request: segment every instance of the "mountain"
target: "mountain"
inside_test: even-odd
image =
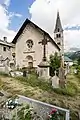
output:
[[[71,51],[66,53],[65,52],[65,56],[66,56],[73,60],[76,60],[80,58],[80,51],[72,52]]]

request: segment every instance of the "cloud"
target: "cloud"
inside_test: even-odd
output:
[[[80,31],[76,30],[67,30],[69,31],[64,31],[64,35],[65,45],[65,49],[69,50],[67,49],[74,47],[80,48]]]
[[[60,14],[60,16],[63,28],[64,28],[64,36],[65,44],[66,48],[68,48],[72,46],[74,47],[75,46],[79,46],[80,48],[80,29],[73,29],[74,30],[70,29],[65,29],[66,27],[70,28],[74,26],[76,27],[74,28],[77,28],[77,26],[80,26],[80,0],[35,0],[34,2],[29,9],[29,11],[31,15],[31,20],[41,27],[42,28],[47,31],[52,35],[55,33],[53,33],[54,29],[56,20],[57,10],[59,10]]]
[[[8,16],[7,14],[8,12],[7,11],[1,4],[0,7],[0,20],[1,18],[0,23],[0,28],[7,28],[10,22],[9,14]]]
[[[7,6],[11,5],[10,4],[10,0],[4,0],[4,4]]]
[[[10,18],[15,17],[21,18],[22,16],[22,15],[18,13],[10,12],[9,15]]]
[[[10,0],[0,0],[0,4],[2,4],[8,7],[10,4]]]
[[[23,16],[21,14],[17,13],[15,13],[14,16],[21,18]]]
[[[4,6],[0,4],[0,38],[1,40],[4,36],[8,37],[8,41],[12,41],[13,37],[15,36],[16,32],[12,30],[9,30],[8,28],[11,22],[11,18],[10,14]],[[7,2],[8,2],[8,1],[7,0]],[[6,4],[7,4],[7,3],[6,2]]]
[[[9,26],[13,17],[16,17],[21,18],[22,16],[22,15],[18,13],[10,12],[9,13],[8,8],[10,4],[10,0],[0,0],[0,39],[4,39],[3,38],[5,35],[8,39],[8,42],[11,42],[14,37],[16,33],[14,30],[9,29]]]

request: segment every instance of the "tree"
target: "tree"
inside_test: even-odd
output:
[[[61,61],[60,60],[60,55],[59,57],[57,52],[56,51],[54,55],[50,55],[50,76],[53,76],[55,71],[57,71],[57,76],[58,74],[58,73]]]

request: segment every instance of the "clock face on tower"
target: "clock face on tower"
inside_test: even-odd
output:
[[[30,39],[26,41],[26,42],[28,49],[31,49],[33,46],[33,41]]]

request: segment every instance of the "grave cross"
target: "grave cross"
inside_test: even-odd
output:
[[[57,73],[55,70],[55,75],[56,77]]]
[[[40,42],[43,46],[43,61],[46,61],[46,48],[47,42],[50,42],[50,40],[47,40],[45,33],[44,35],[44,39],[43,37],[42,41],[39,42],[40,45]]]

